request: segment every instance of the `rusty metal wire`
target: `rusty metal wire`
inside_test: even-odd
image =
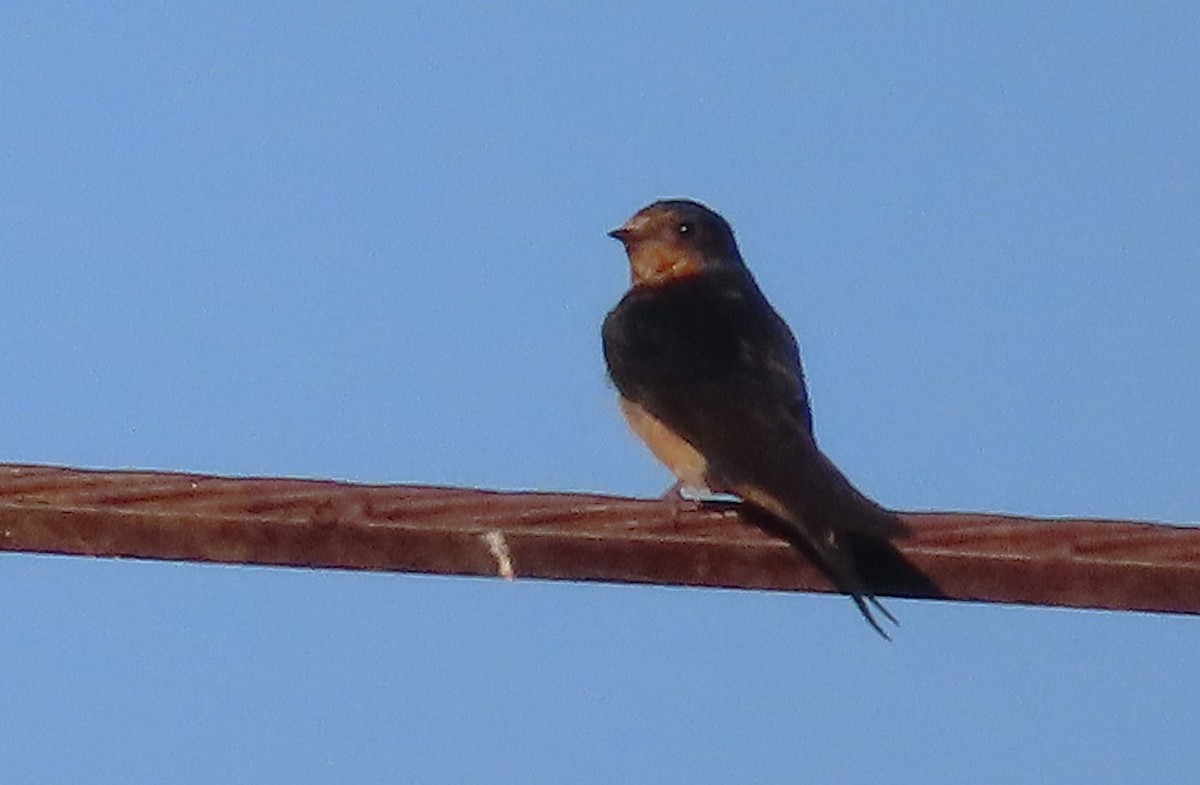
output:
[[[738,508],[688,506],[677,512],[661,501],[578,494],[510,493],[426,486],[371,486],[315,480],[225,478],[177,473],[87,471],[56,467],[0,464],[0,550],[80,555],[531,578],[692,585],[774,590],[833,591],[821,573],[786,543],[764,532]],[[910,535],[893,543],[861,542],[869,585],[881,595],[1200,614],[1200,529],[1124,521],[1037,519],[962,513],[900,513]]]

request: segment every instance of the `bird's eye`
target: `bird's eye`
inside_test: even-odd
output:
[[[687,222],[683,222],[678,225],[678,233],[681,235],[685,235],[690,233],[693,229],[692,224]]]

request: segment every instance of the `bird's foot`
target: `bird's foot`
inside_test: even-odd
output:
[[[673,532],[678,533],[679,527],[679,518],[684,506],[688,501],[683,494],[683,490],[685,486],[682,481],[677,481],[665,491],[661,498],[663,502],[667,505],[672,526]]]

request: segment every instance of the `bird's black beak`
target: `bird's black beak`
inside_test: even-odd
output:
[[[630,235],[629,230],[624,227],[620,227],[607,232],[607,236],[620,241],[624,243]]]

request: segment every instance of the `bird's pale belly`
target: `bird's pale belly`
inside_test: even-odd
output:
[[[699,451],[638,404],[620,395],[619,402],[621,410],[629,426],[646,445],[657,459],[665,465],[685,487],[697,491],[708,491],[707,461]]]

